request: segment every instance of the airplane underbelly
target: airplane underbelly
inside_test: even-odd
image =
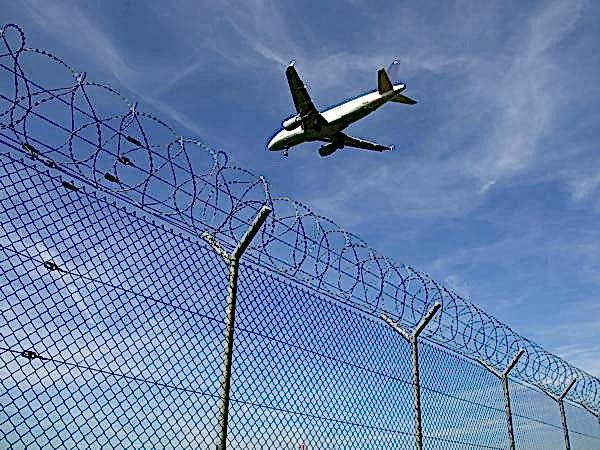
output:
[[[294,146],[307,141],[311,139],[310,138],[309,133],[305,132],[300,132],[302,133],[297,133],[289,137],[286,142],[287,146]]]
[[[372,111],[365,108],[361,108],[356,110],[349,112],[340,117],[335,119],[330,122],[330,126],[337,131],[340,131],[351,124],[359,120],[368,115]]]

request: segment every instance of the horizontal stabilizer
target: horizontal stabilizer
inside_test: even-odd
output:
[[[379,94],[383,95],[383,94],[392,90],[393,90],[393,85],[391,81],[384,68],[382,68],[378,70],[378,90]]]
[[[401,94],[397,94],[399,95],[392,97],[391,101],[410,105],[414,105],[418,102],[408,97]]]

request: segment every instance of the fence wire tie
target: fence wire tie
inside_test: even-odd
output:
[[[58,265],[54,262],[50,260],[43,262],[43,266],[50,271],[59,271],[61,270]]]
[[[114,175],[109,172],[106,172],[104,176],[104,178],[110,182],[120,184],[120,180]]]
[[[116,159],[122,164],[128,166],[133,164],[132,160],[130,159],[126,156],[121,155]]]
[[[41,158],[44,164],[49,167],[52,168],[56,168],[57,166],[56,162],[49,158]]]
[[[135,145],[139,147],[141,147],[143,146],[141,142],[137,139],[129,135],[126,138],[126,140]]]
[[[75,186],[74,182],[64,181],[62,181],[62,186],[69,190],[76,192],[80,191],[78,190],[80,189],[76,186]]]
[[[38,353],[33,350],[23,350],[20,355],[20,356],[25,358],[31,361],[35,359],[43,359]]]
[[[26,143],[22,143],[22,147],[28,154],[32,159],[37,159],[40,153],[35,147],[30,144],[25,142]]]

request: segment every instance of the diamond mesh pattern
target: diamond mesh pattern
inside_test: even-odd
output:
[[[502,390],[498,379],[482,366],[448,351],[438,346],[421,341],[419,347],[421,392],[423,413],[423,432],[425,436],[437,437],[438,440],[424,438],[424,447],[428,449],[482,448],[506,448],[507,436]]]
[[[565,401],[565,414],[567,418],[568,426],[570,433],[570,442],[572,450],[591,450],[600,448],[600,417],[595,417],[588,411],[573,403]]]
[[[558,403],[540,391],[513,380],[509,384],[510,389],[511,407],[513,415],[513,423],[516,445],[518,449],[539,449],[564,448],[564,439]]]
[[[93,193],[69,192],[57,177],[39,171],[30,164],[0,154],[0,217],[1,317],[0,370],[2,381],[0,396],[0,440],[15,445],[109,447],[209,447],[215,438],[222,333],[222,298],[227,268],[206,246],[153,223],[141,214],[128,211]],[[31,352],[29,358],[21,354],[25,351]]]
[[[274,274],[244,265],[241,274],[233,376],[232,401],[235,406],[230,420],[232,448],[251,448],[249,442],[260,448],[295,448],[303,442],[308,448],[366,448],[370,449],[393,448],[412,448],[412,405],[409,354],[405,351],[407,344],[395,333],[382,323],[345,305],[318,296],[310,290],[290,283]],[[254,429],[256,422],[263,424],[260,430]]]

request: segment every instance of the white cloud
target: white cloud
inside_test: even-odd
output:
[[[470,289],[468,283],[460,275],[456,274],[451,274],[446,276],[444,280],[444,284],[451,289],[464,298],[470,298]]]
[[[47,2],[35,0],[29,0],[24,5],[38,25],[51,34],[58,35],[64,43],[71,43],[81,49],[85,49],[90,54],[99,62],[109,69],[116,78],[124,84],[136,76],[137,71],[128,65],[122,57],[108,35],[102,32],[98,26],[84,13],[78,5],[68,5],[58,2]]]
[[[148,92],[156,92],[156,86],[161,86],[165,84],[166,80],[172,78],[171,74],[179,74],[176,80],[185,77],[189,71],[194,70],[194,65],[186,66],[180,69],[175,65],[171,67],[165,67],[160,63],[154,63],[150,61],[144,66],[137,65],[133,66],[127,63],[127,59],[108,33],[103,30],[97,22],[84,11],[81,5],[56,2],[47,2],[36,0],[31,0],[24,4],[27,10],[36,23],[50,34],[58,37],[62,42],[72,45],[88,57],[92,57],[95,63],[107,70],[126,88],[141,99],[158,110],[167,115],[191,131],[201,136],[207,135],[195,120]]]
[[[580,367],[596,377],[600,377],[600,350],[597,345],[591,344],[578,344],[578,343],[561,346],[555,349],[556,354],[575,366]],[[600,323],[596,323],[595,326],[600,327]],[[575,325],[576,328],[579,325]]]
[[[557,1],[543,6],[529,19],[527,27],[520,39],[514,39],[511,44],[514,48],[514,56],[504,75],[498,78],[481,78],[477,82],[481,85],[477,88],[484,101],[489,101],[497,112],[491,119],[494,125],[491,132],[487,137],[482,151],[486,156],[475,163],[474,170],[486,184],[513,173],[523,168],[531,162],[537,150],[540,139],[550,130],[555,112],[564,100],[555,88],[553,75],[561,63],[559,53],[551,50],[571,32],[582,14],[583,1]],[[496,68],[502,70],[501,66],[494,64]]]
[[[571,189],[573,198],[578,201],[585,199],[591,195],[600,185],[600,171],[594,174],[588,175],[578,173],[569,178],[568,183]]]

